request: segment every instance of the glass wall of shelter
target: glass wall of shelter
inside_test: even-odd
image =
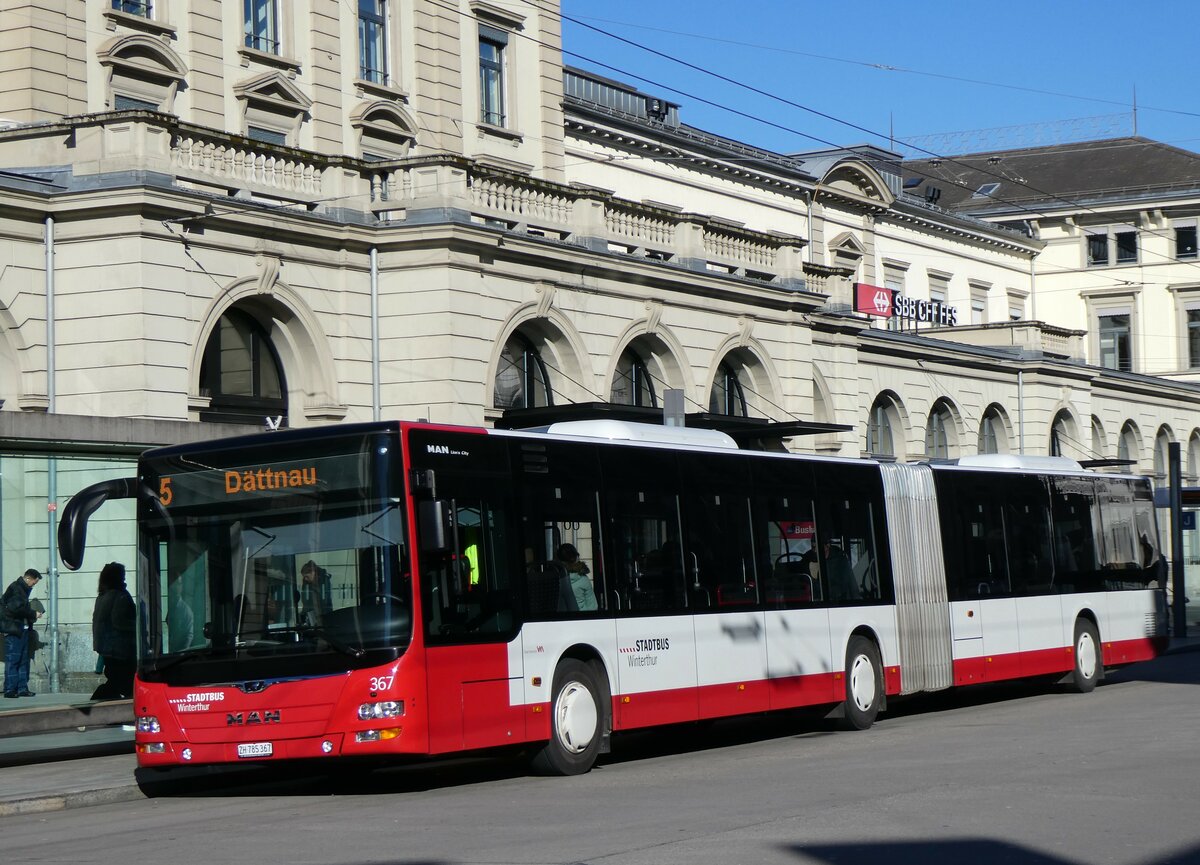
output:
[[[110,560],[125,564],[128,589],[136,598],[137,568],[135,506],[133,500],[110,500],[92,516],[88,526],[86,556],[80,571],[68,571],[57,557],[57,512],[81,489],[99,481],[136,475],[137,461],[135,456],[83,457],[61,454],[0,452],[0,574],[5,588],[31,567],[43,574],[31,597],[41,602],[47,613],[37,622],[38,645],[31,662],[31,686],[34,691],[49,690],[53,673],[51,639],[57,633],[57,685],[62,693],[90,693],[102,679],[95,674],[96,656],[92,649],[91,619],[96,597],[99,570]]]

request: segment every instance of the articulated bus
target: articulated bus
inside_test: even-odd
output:
[[[58,541],[67,567],[80,567],[88,517],[109,497],[138,499],[139,660],[134,701],[138,763],[144,767],[306,759],[427,757],[517,745],[532,754],[535,770],[553,775],[587,772],[618,731],[810,706],[827,707],[850,729],[867,729],[893,696],[1001,680],[1047,676],[1089,692],[1109,667],[1155,657],[1165,642],[1164,572],[1150,486],[1146,478],[1084,471],[1077,462],[1052,457],[978,456],[943,464],[907,464],[744,451],[722,432],[608,421],[567,421],[534,433],[390,422],[280,432],[147,451],[136,476],[82,490],[64,510]]]

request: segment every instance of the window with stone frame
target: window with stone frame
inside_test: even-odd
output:
[[[387,0],[358,0],[359,77],[363,80],[382,85],[390,85],[388,41],[389,43],[388,6]]]
[[[509,35],[505,30],[481,23],[478,31],[480,119],[483,124],[499,127],[507,127],[507,57]]]
[[[282,54],[279,25],[279,12],[277,0],[243,0],[244,43],[245,47],[271,54]]]

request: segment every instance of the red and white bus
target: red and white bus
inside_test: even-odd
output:
[[[142,766],[447,754],[519,744],[533,751],[540,772],[586,773],[617,731],[805,706],[830,706],[850,728],[868,728],[891,696],[1030,676],[1059,675],[1080,691],[1092,690],[1107,667],[1154,657],[1165,641],[1162,568],[1151,490],[1145,478],[1090,472],[1060,457],[979,456],[947,464],[898,464],[744,451],[723,433],[609,421],[575,421],[529,433],[391,422],[281,432],[147,451],[137,477],[90,486],[67,504],[60,529],[60,551],[68,568],[81,564],[87,518],[108,497],[138,498],[140,651],[135,700],[137,758]]]

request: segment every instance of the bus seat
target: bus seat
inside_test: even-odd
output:
[[[561,610],[565,601],[565,595],[570,594],[574,603],[569,584],[564,587],[566,580],[566,571],[559,562],[533,562],[527,567],[526,578],[527,583],[528,613],[535,615],[553,613]]]
[[[717,605],[720,607],[753,605],[757,603],[757,594],[753,583],[728,583],[717,586]]]

